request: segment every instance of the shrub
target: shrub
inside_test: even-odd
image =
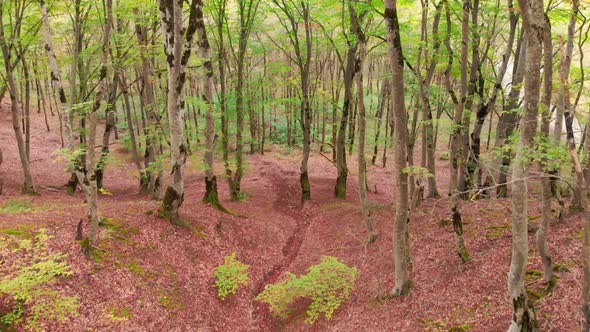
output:
[[[225,299],[228,294],[235,294],[241,285],[247,285],[249,278],[247,271],[250,267],[236,259],[236,254],[234,251],[233,253],[224,257],[224,263],[214,269],[215,281],[215,285],[218,290],[218,295],[221,299]]]
[[[40,321],[46,319],[53,319],[62,321],[69,315],[77,316],[78,298],[66,296],[49,286],[61,276],[68,276],[72,274],[70,267],[65,261],[66,255],[62,253],[51,253],[46,246],[49,238],[44,229],[40,229],[32,239],[17,239],[13,237],[0,237],[0,258],[7,258],[11,255],[10,259],[6,259],[0,274],[0,295],[7,295],[11,297],[15,304],[12,311],[0,317],[1,322],[8,325],[21,322],[26,317],[25,328],[33,330],[41,330]]]
[[[353,290],[357,274],[357,268],[352,268],[341,262],[337,258],[329,256],[324,256],[319,264],[311,266],[308,270],[306,274],[299,277],[291,273],[287,273],[287,278],[275,284],[267,285],[264,291],[259,294],[255,299],[268,303],[274,315],[284,318],[287,318],[290,313],[290,305],[298,298],[307,298],[312,301],[307,310],[307,314],[306,323],[312,324],[323,314],[326,319],[331,319],[333,314],[350,295]]]

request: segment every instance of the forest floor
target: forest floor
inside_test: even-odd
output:
[[[507,292],[507,277],[510,260],[510,200],[488,199],[462,203],[466,244],[473,259],[463,266],[456,253],[452,227],[446,220],[450,215],[450,201],[446,198],[425,200],[413,214],[409,225],[413,266],[411,295],[382,302],[375,299],[393,286],[392,233],[394,216],[392,167],[371,166],[369,170],[369,199],[373,202],[378,241],[365,246],[367,231],[359,213],[354,157],[350,165],[348,199],[342,200],[333,198],[336,169],[326,158],[314,152],[309,166],[313,199],[301,207],[299,183],[299,150],[275,147],[264,154],[247,155],[247,170],[242,186],[248,198],[238,202],[229,202],[226,181],[218,180],[222,203],[241,217],[224,214],[200,202],[204,192],[204,181],[198,155],[187,162],[185,202],[180,213],[194,230],[176,227],[155,215],[159,203],[139,194],[137,172],[129,154],[122,145],[113,144],[111,161],[105,170],[105,188],[109,191],[99,198],[100,214],[110,222],[101,232],[100,255],[94,259],[85,259],[75,238],[78,221],[84,218],[86,210],[83,194],[67,195],[62,187],[67,181],[64,162],[55,157],[60,145],[57,117],[50,117],[51,132],[46,131],[42,114],[31,114],[31,160],[35,183],[39,188],[40,196],[21,196],[22,175],[8,105],[2,104],[0,110],[0,143],[5,156],[0,175],[4,180],[4,195],[0,197],[0,206],[10,200],[29,200],[34,204],[31,211],[0,214],[0,229],[48,230],[51,250],[66,252],[74,273],[51,286],[80,300],[79,315],[61,323],[50,321],[44,322],[47,331],[421,331],[505,331],[511,318],[511,304]],[[313,325],[306,325],[300,317],[285,320],[271,317],[267,306],[255,300],[258,291],[287,272],[302,274],[325,255],[334,256],[359,270],[355,291],[330,320],[320,319]],[[578,215],[566,214],[562,221],[551,225],[548,239],[554,262],[559,263],[558,282],[553,292],[539,300],[534,308],[542,331],[577,331],[581,320],[581,227]],[[212,270],[231,252],[236,252],[239,260],[250,265],[250,283],[223,301],[217,297]],[[532,271],[542,269],[531,232],[531,248],[527,288],[542,289],[541,278]],[[448,161],[437,159],[439,191],[446,194]],[[531,225],[539,221],[538,194],[531,192]],[[125,312],[116,317],[113,312]]]

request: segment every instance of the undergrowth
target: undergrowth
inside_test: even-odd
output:
[[[297,298],[306,298],[312,301],[306,311],[307,317],[305,323],[312,324],[323,314],[326,319],[331,319],[333,314],[348,298],[355,287],[355,282],[358,272],[355,267],[350,267],[331,256],[324,256],[319,264],[311,266],[305,274],[298,277],[294,274],[288,273],[286,279],[274,284],[267,285],[264,291],[259,294],[255,299],[268,303],[274,315],[286,319],[290,314],[292,305]]]
[[[33,237],[24,239],[13,236],[0,236],[0,261],[4,262],[0,274],[0,295],[10,297],[13,304],[12,311],[0,316],[0,323],[7,325],[13,325],[23,322],[26,329],[37,331],[43,330],[43,320],[55,320],[62,321],[69,316],[77,316],[78,301],[76,297],[67,296],[56,290],[51,288],[52,284],[57,281],[59,277],[64,277],[72,275],[71,268],[65,260],[67,255],[63,253],[52,253],[47,246],[49,237],[44,229],[40,229]]]
[[[234,251],[233,253],[224,257],[224,263],[214,269],[215,285],[218,291],[218,295],[221,299],[225,299],[228,295],[236,293],[240,286],[247,285],[249,279],[248,272],[249,266],[236,259],[236,254]]]

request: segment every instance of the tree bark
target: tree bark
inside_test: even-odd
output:
[[[513,315],[509,331],[531,331],[535,329],[532,316],[529,311],[524,283],[524,279],[528,257],[528,192],[527,181],[529,160],[528,153],[533,147],[539,109],[540,83],[540,77],[541,67],[540,62],[546,27],[543,4],[543,0],[518,0],[523,16],[523,23],[527,36],[527,54],[525,82],[524,112],[520,124],[521,133],[516,150],[513,169],[512,204],[512,248],[510,270],[508,278],[508,287],[513,306]]]
[[[367,195],[367,171],[365,154],[366,124],[366,113],[364,100],[363,69],[365,62],[367,50],[367,38],[361,27],[356,19],[357,15],[353,6],[349,2],[349,10],[352,18],[351,22],[358,41],[358,63],[359,69],[355,77],[357,90],[357,101],[359,133],[358,144],[358,190],[362,216],[367,228],[368,233],[367,242],[368,244],[372,243],[377,239],[377,235],[373,223],[371,212]]]
[[[357,49],[358,45],[357,42],[350,42],[347,53],[346,64],[344,70],[344,99],[342,109],[342,114],[336,140],[336,155],[337,177],[335,188],[335,197],[340,198],[346,198],[347,190],[347,181],[348,171],[346,159],[346,129],[348,125],[350,110],[352,106],[352,100],[353,96],[352,92],[354,80],[354,76],[357,70],[356,57]]]
[[[214,74],[209,42],[206,31],[203,12],[203,0],[196,0],[197,3],[196,18],[198,46],[200,55],[203,62],[204,74],[204,91],[203,98],[206,104],[206,112],[205,145],[204,160],[207,166],[205,174],[206,191],[202,201],[211,205],[220,211],[227,212],[219,200],[218,194],[216,177],[214,173],[214,162],[215,142],[217,137],[215,127],[214,110],[215,108],[213,96],[214,88]]]
[[[179,226],[186,226],[185,222],[180,219],[179,209],[184,200],[184,167],[187,157],[187,150],[184,133],[184,101],[183,94],[186,77],[186,67],[191,54],[193,37],[196,30],[196,16],[197,4],[195,0],[191,0],[188,27],[185,32],[183,24],[183,0],[159,0],[159,6],[162,25],[162,31],[165,37],[164,42],[168,72],[167,105],[167,110],[170,134],[171,164],[171,181],[166,189],[159,213],[173,224]]]
[[[404,65],[396,0],[385,0],[385,17],[389,47],[389,55],[391,63],[392,81],[392,93],[394,106],[395,128],[395,143],[394,164],[396,203],[396,209],[393,236],[393,252],[395,271],[395,286],[390,293],[395,296],[405,295],[409,293],[411,283],[409,273],[409,247],[407,234],[408,210],[408,177],[405,172],[408,135],[407,130],[407,115],[405,106],[403,69]]]
[[[552,91],[553,63],[552,65],[553,53],[550,22],[546,19],[547,28],[545,29],[543,58],[544,62],[543,95],[541,101],[540,111],[542,116],[541,123],[541,138],[544,143],[542,146],[546,148],[549,143],[549,138],[551,114],[550,110]],[[542,192],[542,219],[536,232],[536,242],[544,267],[544,280],[549,287],[553,287],[552,282],[553,273],[552,266],[552,260],[547,247],[547,233],[551,217],[551,181],[549,177],[543,176],[541,180]],[[546,156],[541,162],[540,169],[546,170],[545,166],[550,160]],[[546,151],[543,155],[548,155]]]
[[[161,142],[158,134],[162,132],[159,122],[159,117],[157,113],[155,101],[155,87],[153,81],[153,69],[152,64],[145,50],[150,46],[148,41],[147,26],[143,25],[136,21],[135,26],[136,33],[140,47],[141,67],[141,103],[145,109],[147,121],[147,126],[144,126],[145,138],[144,167],[141,176],[140,183],[140,188],[141,192],[150,194],[153,199],[161,200],[163,196],[162,189],[162,184],[163,172],[159,158],[160,158]],[[140,14],[137,8],[135,14]]]

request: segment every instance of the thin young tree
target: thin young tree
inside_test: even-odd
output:
[[[406,165],[406,156],[408,136],[407,119],[404,91],[404,62],[397,10],[397,0],[385,0],[385,20],[387,31],[387,39],[389,43],[389,55],[391,63],[392,83],[392,96],[395,121],[394,122],[395,147],[394,160],[395,192],[396,201],[395,210],[396,208],[393,235],[393,252],[395,275],[395,285],[391,291],[391,295],[398,296],[409,294],[411,284],[409,272],[409,247],[407,234],[408,210],[409,206],[408,197],[408,176],[405,171]]]
[[[14,62],[11,49],[11,39],[8,39],[5,33],[3,18],[4,12],[4,1],[0,0],[0,47],[2,52],[6,74],[6,79],[11,101],[11,105],[12,123],[16,138],[19,155],[24,176],[24,181],[22,193],[32,195],[37,194],[33,181],[29,157],[26,148],[21,125],[21,116],[19,107],[20,99],[12,68]],[[15,20],[22,20],[23,15],[16,15]]]
[[[239,200],[243,194],[241,191],[241,180],[243,176],[243,138],[244,114],[245,103],[244,99],[245,95],[246,67],[246,61],[248,50],[248,43],[256,15],[261,0],[238,0],[238,22],[239,26],[238,47],[236,58],[236,102],[236,149],[235,153],[236,169],[233,177],[228,178],[232,200]]]
[[[294,51],[295,56],[293,58],[288,50],[284,50],[285,55],[290,58],[291,62],[295,63],[299,71],[301,100],[300,118],[300,122],[303,134],[303,153],[300,171],[300,182],[302,194],[302,202],[311,199],[311,188],[308,173],[308,162],[311,150],[311,127],[312,113],[310,99],[310,82],[312,47],[311,25],[310,12],[310,5],[308,1],[282,0],[273,0],[274,5],[279,9],[275,12],[282,27],[287,31],[287,35]],[[303,33],[300,32],[300,25],[303,29]],[[276,42],[275,45],[281,48]]]
[[[144,165],[141,176],[140,190],[144,193],[149,193],[151,197],[158,200],[162,199],[163,195],[162,191],[163,187],[163,171],[160,165],[161,138],[160,137],[161,131],[160,120],[155,99],[156,88],[153,80],[154,74],[154,67],[147,51],[150,46],[148,34],[148,24],[144,23],[144,18],[151,15],[142,15],[139,8],[134,9],[135,17],[135,30],[140,48],[140,56],[141,62],[139,79],[141,86],[140,100],[146,114],[146,126],[144,126],[145,138]]]
[[[110,40],[113,23],[112,0],[106,0],[104,8],[105,21],[103,38],[101,48],[102,52],[98,71],[99,75],[98,80],[98,89],[91,104],[88,107],[87,114],[81,116],[87,120],[87,128],[88,132],[87,137],[86,144],[84,148],[85,159],[85,173],[76,169],[76,174],[79,183],[85,193],[86,201],[88,208],[88,215],[90,227],[88,236],[83,239],[82,244],[82,250],[85,255],[89,256],[94,248],[98,238],[99,228],[98,189],[96,172],[98,161],[95,151],[96,143],[96,132],[98,121],[98,110],[101,108],[103,99],[108,94],[108,87],[105,81],[107,76],[107,72],[110,50]]]
[[[527,296],[524,284],[524,280],[528,258],[528,189],[527,182],[530,151],[533,147],[537,126],[537,119],[539,111],[541,59],[546,27],[543,0],[519,0],[525,32],[527,36],[527,53],[525,83],[524,112],[520,122],[520,135],[516,149],[512,175],[512,246],[510,270],[508,277],[508,288],[513,306],[513,317],[508,331],[514,332],[519,331],[531,331],[535,329],[531,313],[528,306]]]
[[[342,59],[339,53],[337,52],[340,63],[340,67],[343,72],[344,96],[342,108],[342,112],[336,140],[336,157],[337,177],[335,187],[335,197],[340,198],[346,198],[347,192],[347,186],[348,170],[346,158],[346,138],[347,126],[350,131],[350,123],[354,104],[353,97],[354,77],[358,70],[357,62],[358,40],[355,38],[347,37],[347,50],[345,62]],[[355,24],[360,26],[366,12],[359,15],[351,13],[352,7],[349,6],[348,9],[351,21],[356,20]],[[349,28],[349,34],[354,36],[354,30],[352,21]]]
[[[216,136],[214,113],[215,106],[213,97],[214,87],[214,74],[210,46],[206,30],[203,12],[203,0],[196,0],[197,4],[196,15],[197,39],[197,43],[204,70],[204,90],[203,97],[207,105],[206,112],[206,122],[205,135],[206,139],[204,156],[204,160],[207,166],[205,173],[205,179],[206,191],[203,200],[204,203],[208,203],[222,211],[227,212],[219,200],[217,186],[217,181],[214,172],[214,156]]]
[[[357,11],[352,3],[349,2],[349,12],[351,16],[351,20],[352,28],[358,41],[358,54],[357,61],[358,71],[355,78],[356,84],[359,133],[358,146],[358,185],[359,199],[361,207],[361,212],[368,231],[367,243],[372,243],[377,239],[377,235],[373,223],[371,212],[367,195],[367,170],[365,153],[366,127],[366,114],[364,96],[363,66],[364,66],[367,53],[367,37],[359,23]]]

